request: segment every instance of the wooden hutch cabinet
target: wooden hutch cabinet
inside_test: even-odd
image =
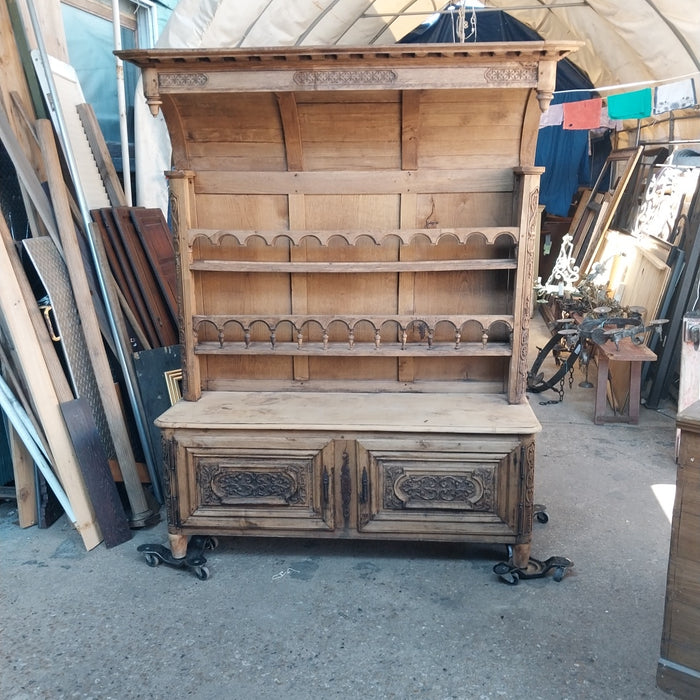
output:
[[[363,47],[125,51],[120,56],[141,66],[147,100],[154,113],[162,108],[173,146],[173,171],[168,173],[180,288],[179,306],[183,357],[183,399],[156,420],[163,433],[169,529],[173,555],[183,557],[188,535],[204,534],[469,541],[513,544],[515,565],[527,565],[532,531],[535,437],[540,427],[525,397],[528,334],[537,241],[539,168],[533,167],[539,117],[553,95],[556,62],[579,44],[529,43]]]

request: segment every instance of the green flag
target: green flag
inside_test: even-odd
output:
[[[617,95],[612,95],[607,98],[609,117],[613,119],[639,119],[647,117],[651,115],[652,103],[652,92],[651,87],[636,91]]]

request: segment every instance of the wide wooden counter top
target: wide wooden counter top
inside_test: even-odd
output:
[[[510,405],[503,395],[484,394],[310,392],[306,393],[257,391],[253,392],[204,392],[200,400],[195,402],[181,400],[156,420],[157,427],[169,429],[206,428],[264,429],[285,427],[290,430],[321,430],[357,432],[383,430],[400,432],[490,434],[533,434],[540,431],[541,427],[528,402]]]

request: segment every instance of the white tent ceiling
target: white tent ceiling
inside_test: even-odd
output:
[[[603,93],[602,89],[657,84],[691,76],[695,78],[696,92],[700,92],[700,0],[484,0],[486,8],[503,9],[547,40],[583,40],[586,46],[569,56]],[[393,44],[438,12],[457,5],[446,0],[179,0],[157,45],[162,48],[217,48],[285,46],[378,45]],[[137,132],[137,185],[141,205],[167,207],[167,199],[162,182],[162,171],[168,169],[169,147],[162,115],[154,121],[144,104],[136,110]],[[666,120],[644,120],[644,137],[648,140],[673,138],[697,143],[700,133],[700,110],[685,110],[684,117],[671,124]],[[627,132],[619,132],[617,142],[618,148],[635,140],[636,121]],[[465,9],[466,21],[470,21],[470,9]]]
[[[586,46],[570,58],[588,74],[594,85],[601,87],[651,81],[664,81],[699,73],[700,69],[700,2],[696,0],[486,0],[483,5],[503,9],[548,40],[572,39],[586,41]],[[394,43],[448,4],[440,0],[180,0],[158,45],[173,48],[257,47],[281,45],[361,45]]]

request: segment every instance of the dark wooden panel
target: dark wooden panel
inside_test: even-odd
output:
[[[120,235],[114,218],[112,209],[106,208],[93,211],[92,215],[100,230],[114,276],[129,305],[142,327],[150,345],[156,346],[160,344],[154,325],[149,313],[134,272],[130,264],[128,251],[125,247]]]
[[[175,257],[172,234],[160,209],[156,208],[133,208],[130,212],[131,218],[145,254],[167,306],[171,316],[171,321],[176,327],[177,311],[177,283]]]
[[[83,397],[60,404],[60,408],[75,450],[77,458],[83,477],[106,547],[115,546],[131,539],[132,535],[115,483],[112,478],[106,454],[100,439],[87,401]]]
[[[130,215],[131,209],[127,207],[117,207],[112,210],[118,231],[132,268],[133,273],[145,302],[153,323],[158,341],[153,345],[160,346],[174,345],[178,342],[178,336],[173,319],[168,309],[145,254]]]
[[[181,346],[157,348],[133,353],[133,361],[151,442],[152,453],[155,461],[157,474],[160,475],[162,462],[162,450],[160,430],[154,425],[154,421],[171,406],[171,398],[169,393],[167,375],[170,375],[171,384],[175,382],[174,375],[181,367]]]

